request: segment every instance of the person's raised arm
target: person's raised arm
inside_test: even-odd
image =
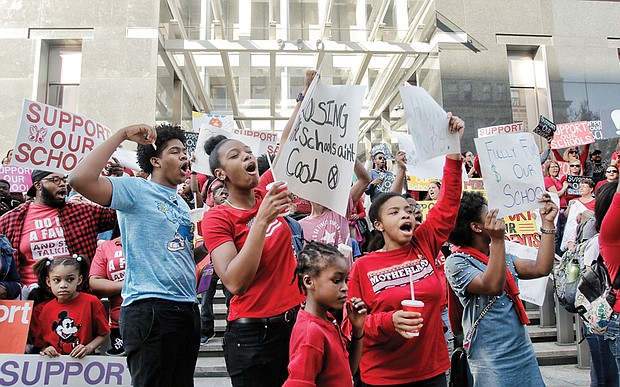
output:
[[[476,232],[482,232],[486,231],[491,238],[488,264],[484,272],[478,275],[471,281],[467,287],[467,291],[473,294],[482,295],[491,295],[489,296],[501,295],[505,287],[506,273],[506,259],[504,233],[505,233],[505,224],[502,218],[497,218],[498,208],[487,212],[486,219],[484,219],[484,229]]]
[[[277,189],[282,183],[275,183],[268,192],[260,206],[247,238],[241,250],[237,251],[235,244],[231,241],[226,242],[213,249],[211,256],[214,267],[224,286],[232,293],[236,295],[242,295],[246,293],[256,274],[261,259],[267,228],[290,203],[287,190],[276,194]]]
[[[396,193],[401,194],[404,181],[405,181],[406,169],[406,154],[404,151],[400,151],[395,155],[395,159],[398,166],[398,170],[395,176],[395,179],[393,183],[390,191]]]
[[[553,267],[555,255],[555,218],[558,212],[558,208],[553,202],[551,198],[547,193],[538,201],[544,204],[544,208],[540,209],[542,223],[541,228],[542,234],[537,256],[536,260],[518,259],[514,262],[516,270],[520,279],[533,279],[542,277],[549,274]]]
[[[125,140],[131,140],[140,144],[150,144],[155,142],[156,138],[156,131],[150,126],[143,124],[139,124],[126,127],[118,131],[88,154],[82,160],[70,174],[68,183],[74,189],[85,197],[96,203],[105,206],[109,206],[112,198],[112,185],[108,178],[101,175],[101,171],[105,166],[108,160],[120,144]]]
[[[354,166],[354,172],[357,178],[357,182],[352,186],[350,191],[350,195],[354,203],[358,203],[357,202],[365,192],[366,188],[370,182],[370,175],[366,170],[361,162],[356,158]]]
[[[285,126],[281,135],[280,142],[280,146],[277,152],[272,164],[275,166],[279,159],[284,144],[288,138],[302,104],[302,101],[298,101],[292,114]],[[305,88],[302,95],[305,96],[312,81],[317,73],[316,70],[307,70],[305,76]]]

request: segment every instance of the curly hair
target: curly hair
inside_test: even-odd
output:
[[[482,194],[478,192],[465,191],[462,196],[457,218],[455,226],[448,239],[449,242],[458,246],[470,246],[473,240],[473,232],[470,226],[471,222],[480,222],[483,207],[487,205],[486,200]]]
[[[33,267],[33,270],[38,279],[37,283],[41,289],[45,289],[45,291],[51,293],[51,290],[46,281],[51,271],[58,266],[73,266],[82,277],[82,282],[78,287],[78,291],[89,291],[88,281],[89,277],[89,270],[90,266],[88,260],[83,256],[74,254],[73,256],[62,256],[55,258],[50,257],[38,260]]]
[[[297,265],[295,270],[295,274],[297,278],[298,287],[301,294],[305,294],[305,288],[303,282],[304,275],[308,275],[312,277],[318,276],[322,270],[341,259],[346,262],[346,258],[341,254],[335,246],[313,241],[307,241],[305,246],[298,255],[297,260]]]
[[[181,129],[179,125],[175,125],[168,123],[163,123],[156,126],[155,129],[157,133],[157,138],[155,142],[156,150],[151,143],[147,145],[138,144],[137,151],[137,158],[138,164],[143,171],[149,174],[153,173],[153,166],[150,161],[152,157],[161,157],[163,151],[168,141],[175,139],[179,140],[185,145],[186,141],[185,132]]]

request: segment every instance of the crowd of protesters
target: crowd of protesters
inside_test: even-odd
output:
[[[469,178],[481,177],[479,162],[471,151],[446,155],[442,181],[432,180],[426,193],[406,191],[406,159],[403,151],[392,156],[384,147],[372,148],[367,157],[367,166],[356,160],[346,215],[291,194],[281,182],[275,181],[270,166],[279,163],[280,154],[256,157],[244,142],[217,135],[204,144],[213,177],[192,172],[183,132],[177,125],[161,124],[156,127],[135,124],[117,131],[79,163],[69,175],[35,169],[25,202],[9,190],[7,181],[0,181],[0,299],[33,299],[35,304],[26,353],[80,358],[94,353],[109,339],[108,355],[126,357],[134,386],[192,386],[199,348],[215,335],[212,301],[219,280],[227,293],[227,325],[223,340],[226,364],[233,386],[347,386],[446,386],[456,332],[469,341],[470,381],[475,386],[539,386],[544,384],[525,325],[529,322],[518,289],[518,280],[544,277],[552,270],[554,256],[584,240],[580,225],[594,221],[599,249],[614,279],[619,267],[620,195],[618,189],[618,151],[605,161],[599,150],[569,148],[562,154],[547,149],[540,155],[547,193],[541,199],[541,239],[536,260],[528,260],[505,253],[505,224],[481,194],[462,192],[463,169]],[[587,339],[593,348],[593,382],[617,385],[620,354],[617,344],[620,304],[616,304],[607,335]],[[127,140],[137,143],[137,160],[141,170],[129,176],[116,160],[109,162],[116,148]],[[214,270],[207,290],[197,298],[197,263],[206,261]],[[404,310],[400,302],[412,297],[410,286],[415,286],[415,299],[423,302],[423,310]],[[449,131],[462,137],[465,123],[449,113]],[[417,198],[435,201],[424,220]],[[281,136],[288,139],[300,101]],[[201,222],[193,222],[189,211],[204,210]],[[97,297],[107,298],[111,304],[108,315]],[[307,72],[305,93],[315,72]]]

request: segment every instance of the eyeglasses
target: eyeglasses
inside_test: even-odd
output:
[[[44,178],[40,180],[44,180],[49,181],[57,185],[60,185],[61,182],[65,184],[67,183],[67,177],[60,178],[55,176],[50,178]]]
[[[578,165],[570,165],[571,168],[575,167],[579,167],[579,168],[582,166]]]
[[[606,173],[618,173],[618,171],[616,170],[607,170]]]

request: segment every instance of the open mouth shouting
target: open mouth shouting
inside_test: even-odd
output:
[[[401,224],[399,228],[404,234],[409,236],[412,235],[414,227],[413,222],[409,220],[407,220],[402,223]]]
[[[246,165],[245,169],[248,174],[252,175],[256,175],[258,172],[257,165],[256,161],[251,161]]]
[[[181,165],[181,167],[180,168],[183,174],[186,175],[189,169],[189,163],[188,161],[184,161]]]

